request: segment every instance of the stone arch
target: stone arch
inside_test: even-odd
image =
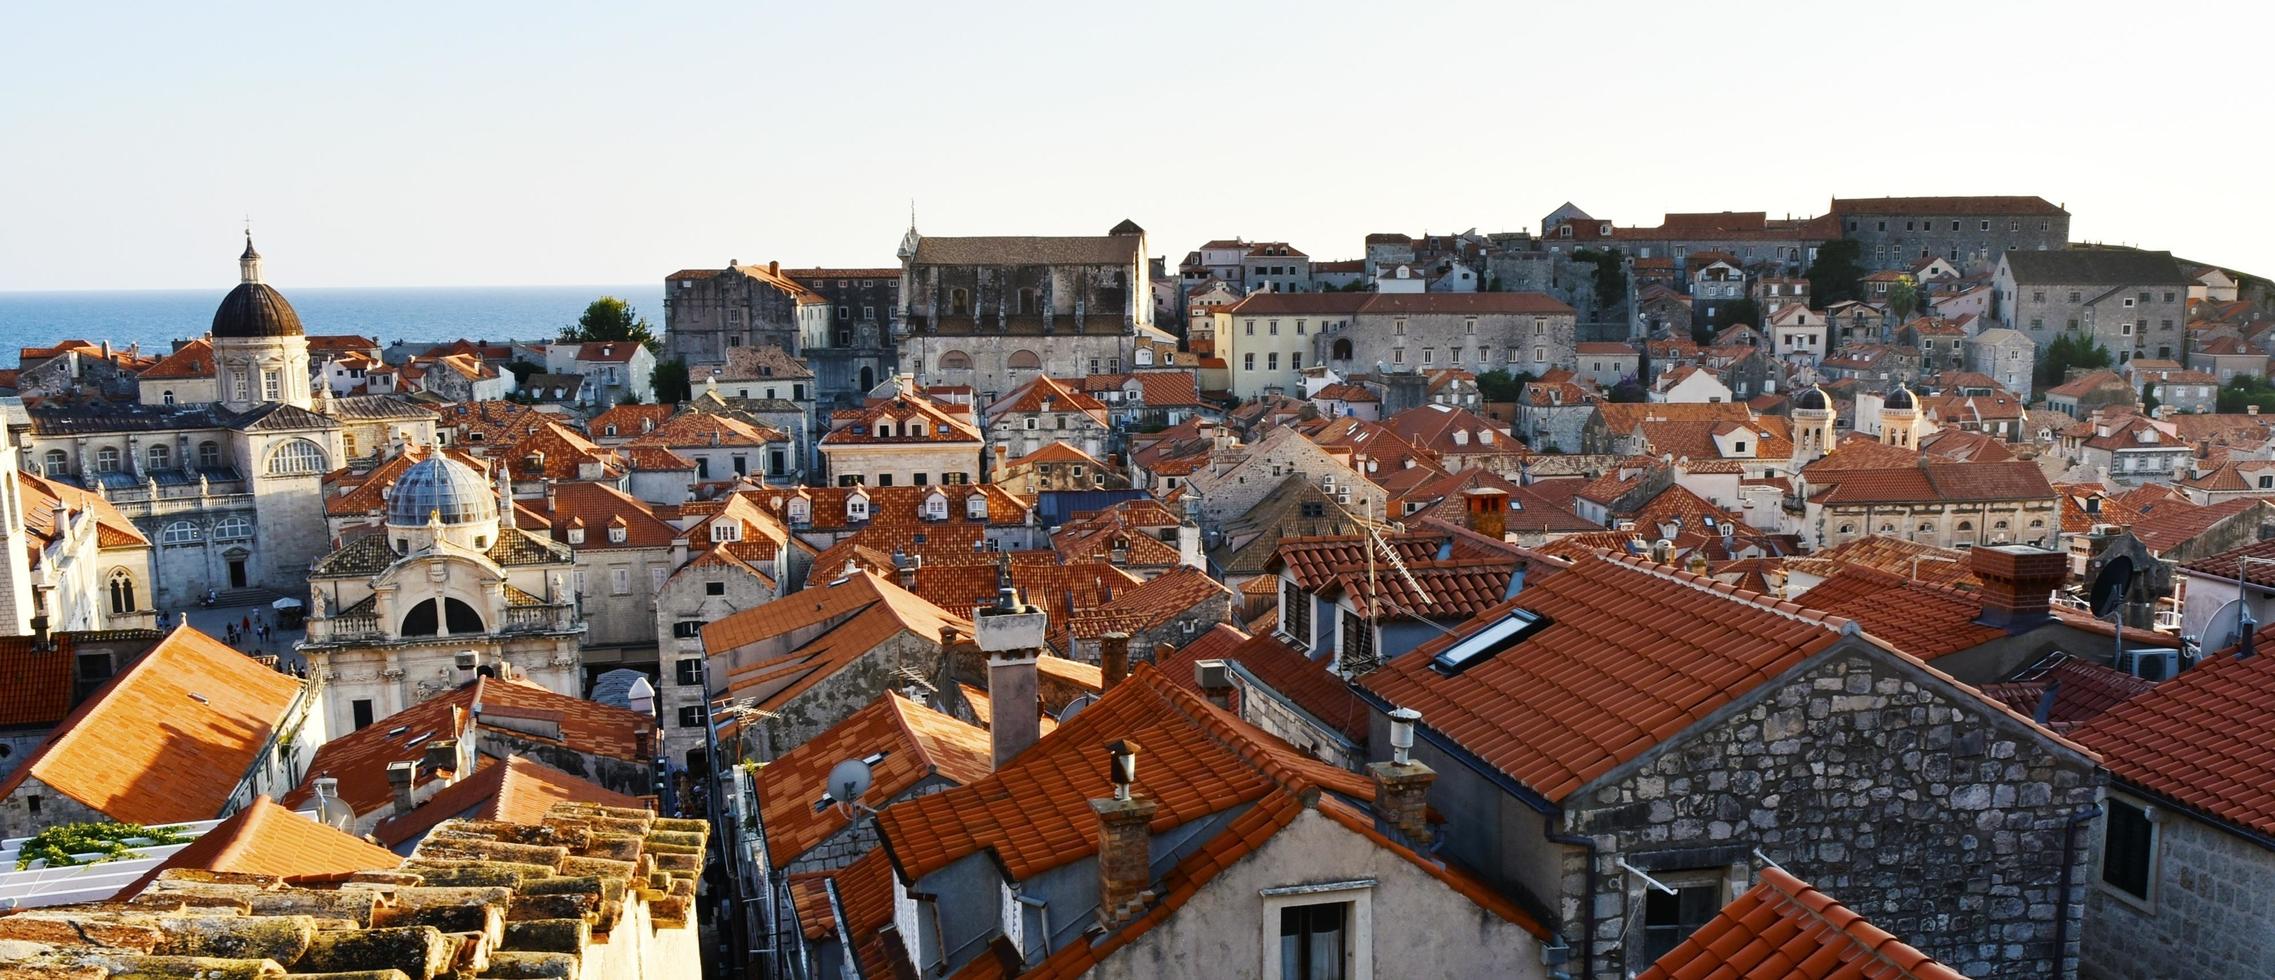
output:
[[[1040,370],[1042,366],[1041,357],[1035,352],[1030,350],[1022,349],[1013,352],[1007,360],[1007,367],[1012,370]]]
[[[971,368],[972,364],[970,356],[966,352],[959,350],[947,350],[940,355],[938,366],[941,370],[967,370]]]
[[[114,568],[109,576],[108,587],[110,610],[113,614],[124,614],[133,612],[138,609],[136,584],[131,573],[126,568]]]
[[[482,617],[472,605],[455,597],[444,597],[440,600],[429,599],[417,604],[404,616],[399,633],[404,636],[423,636],[450,635],[487,632]]]
[[[1342,361],[1350,360],[1354,355],[1352,342],[1347,338],[1336,338],[1331,345],[1331,359]]]
[[[322,447],[313,441],[303,438],[294,438],[285,441],[272,450],[268,457],[267,472],[272,475],[302,475],[323,473],[328,467],[327,456]]]

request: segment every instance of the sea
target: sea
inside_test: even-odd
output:
[[[379,340],[383,346],[399,341],[416,344],[459,340],[542,340],[557,336],[563,327],[572,325],[590,302],[604,295],[624,298],[661,333],[663,288],[660,281],[642,285],[455,287],[294,288],[282,291],[299,315],[307,333],[314,335],[359,335]],[[0,292],[0,367],[14,366],[8,350],[49,345],[64,339],[109,340],[117,349],[139,343],[144,351],[169,352],[174,341],[202,336],[227,289],[38,292]]]

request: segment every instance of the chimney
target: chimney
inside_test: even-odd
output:
[[[545,501],[548,519],[556,519],[555,509],[557,505],[557,494],[555,482],[552,478],[546,477],[543,481]]]
[[[977,647],[986,656],[988,693],[992,712],[990,731],[995,766],[998,770],[1039,738],[1040,709],[1037,664],[1044,643],[1048,617],[1040,608],[1019,602],[1014,588],[1004,587],[995,606],[977,609],[974,617]]]
[[[1195,661],[1196,682],[1204,697],[1221,709],[1237,712],[1228,662],[1221,659]]]
[[[768,269],[770,274],[779,275],[780,269],[780,264],[778,260],[770,260],[768,264]]]
[[[387,779],[391,789],[394,815],[400,815],[410,812],[415,806],[412,795],[412,785],[415,772],[415,763],[408,761],[396,761],[388,764],[386,771]]]
[[[1970,568],[1982,581],[1982,605],[1978,623],[2005,628],[2011,633],[2024,631],[2051,621],[2049,596],[2067,580],[2068,555],[2027,545],[1978,546],[1970,551]]]
[[[1155,801],[1133,795],[1133,785],[1139,747],[1133,740],[1121,740],[1107,745],[1114,796],[1089,802],[1099,818],[1098,866],[1099,884],[1098,924],[1109,933],[1139,916],[1150,899],[1150,821],[1157,809]]]
[[[1102,671],[1101,694],[1109,692],[1128,674],[1130,668],[1129,653],[1130,636],[1127,632],[1113,631],[1102,635],[1100,639],[1100,663]]]
[[[1505,540],[1505,529],[1508,506],[1508,495],[1505,490],[1493,487],[1477,487],[1466,491],[1464,496],[1467,527],[1472,531],[1497,541]]]
[[[898,585],[905,590],[914,591],[917,583],[917,575],[922,563],[922,556],[913,556],[897,549],[893,555]]]
[[[439,739],[430,741],[426,744],[421,762],[422,766],[435,770],[448,770],[456,775],[461,767],[457,739]]]
[[[1421,718],[1420,713],[1410,708],[1401,708],[1390,712],[1392,755],[1391,761],[1370,764],[1368,770],[1376,785],[1374,810],[1383,823],[1395,829],[1416,849],[1427,852],[1433,839],[1427,819],[1427,790],[1436,777],[1430,766],[1412,760],[1410,753],[1414,737],[1414,728]]]

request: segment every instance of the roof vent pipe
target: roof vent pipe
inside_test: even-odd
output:
[[[1411,760],[1411,751],[1414,740],[1414,726],[1421,719],[1421,715],[1417,710],[1410,708],[1400,708],[1390,712],[1391,726],[1391,741],[1394,765],[1407,765]]]

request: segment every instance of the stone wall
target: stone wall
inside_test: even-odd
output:
[[[0,838],[32,836],[49,827],[71,823],[109,821],[108,816],[72,798],[60,794],[36,777],[27,776],[10,795],[0,801]],[[32,802],[38,800],[38,813],[32,812]]]
[[[2098,824],[2081,834],[2081,845],[2093,855],[2081,956],[2080,976],[2093,980],[2104,978],[2223,977],[2265,976],[2275,971],[2275,851],[2168,807],[2159,807],[2154,885],[2145,904],[2100,884],[2101,829]]]
[[[1638,969],[1645,884],[1616,865],[1617,858],[1667,877],[1686,871],[1728,875],[1727,901],[1758,867],[1755,850],[1875,923],[1971,977],[2066,976],[2074,966],[2088,857],[2083,842],[2073,857],[2070,900],[2058,894],[2066,819],[2098,800],[2103,777],[2097,768],[2015,717],[1856,640],[1773,687],[1758,690],[1696,733],[1666,742],[1567,799],[1567,827],[1599,843],[1593,870],[1579,848],[1566,850],[1561,891],[1568,935],[1583,932],[1577,895],[1597,903],[1596,973],[1608,977]],[[2060,970],[2050,958],[2058,915],[2071,919]]]
[[[783,703],[764,706],[776,714],[765,721],[764,744],[755,755],[770,760],[830,729],[887,691],[902,691],[910,684],[902,669],[907,668],[938,686],[946,680],[938,637],[918,637],[904,630],[884,641]]]

